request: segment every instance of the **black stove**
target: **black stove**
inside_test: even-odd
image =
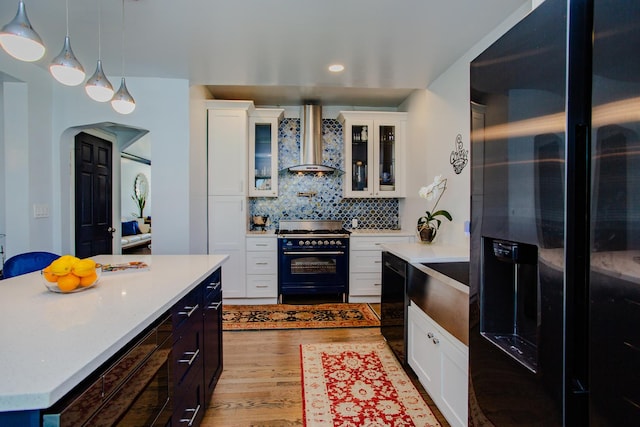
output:
[[[276,232],[278,238],[279,292],[280,302],[284,295],[335,294],[341,294],[344,302],[348,292],[349,231],[344,229],[341,221],[313,221],[294,220],[290,221],[280,221],[280,227]]]

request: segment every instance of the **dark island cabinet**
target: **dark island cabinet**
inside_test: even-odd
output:
[[[173,307],[172,311],[173,335],[174,339],[173,350],[174,409],[171,426],[198,426],[201,422],[208,402],[222,370],[222,311],[221,270],[218,269],[204,280]]]
[[[203,333],[204,341],[203,345],[204,355],[204,371],[205,401],[208,402],[212,395],[215,387],[221,374],[223,365],[222,345],[222,293],[221,270],[219,269],[204,282],[203,309]]]

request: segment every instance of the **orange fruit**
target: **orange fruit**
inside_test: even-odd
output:
[[[76,289],[80,283],[80,278],[72,274],[67,274],[58,278],[57,284],[59,288],[62,292],[68,292],[72,291]]]
[[[94,269],[92,273],[91,274],[80,277],[80,283],[79,281],[80,286],[86,287],[92,285],[94,281],[96,281],[98,277],[97,278],[97,274]]]
[[[72,269],[72,273],[79,277],[83,277],[88,276],[96,274],[95,273],[96,264],[94,260],[86,258],[88,259],[82,259],[78,261],[73,265]]]
[[[59,277],[59,276],[52,274],[51,271],[50,266],[48,266],[42,270],[43,277],[49,282],[57,282]]]

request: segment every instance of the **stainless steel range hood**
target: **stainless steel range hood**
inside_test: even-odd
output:
[[[322,164],[322,153],[323,149],[322,136],[322,109],[321,105],[311,104],[304,104],[301,110],[301,123],[300,162],[299,164],[288,168],[289,171],[295,173],[334,173],[337,169]]]

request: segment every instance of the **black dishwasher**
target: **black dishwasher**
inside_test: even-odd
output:
[[[402,364],[406,364],[406,340],[407,308],[406,277],[407,262],[404,260],[386,251],[382,253],[382,285],[381,308],[381,333],[398,359]]]

